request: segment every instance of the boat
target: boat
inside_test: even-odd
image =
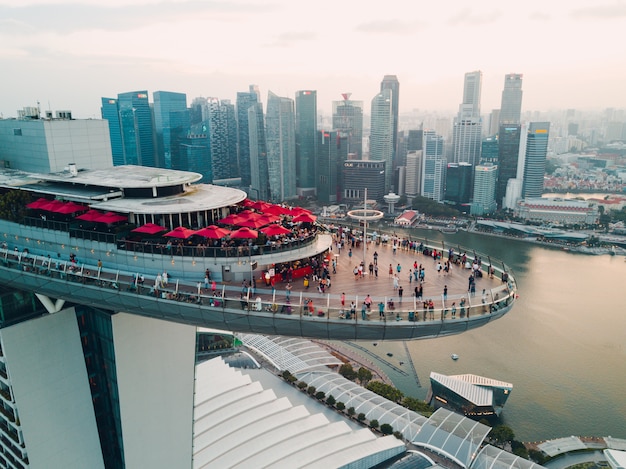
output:
[[[443,233],[445,233],[452,234],[457,232],[458,230],[457,226],[452,224],[448,224],[447,226],[441,227],[439,231]]]
[[[387,354],[388,357],[392,357],[393,355],[393,353],[389,352]]]
[[[451,357],[451,359],[455,361],[459,359],[459,355],[455,354],[452,354]]]

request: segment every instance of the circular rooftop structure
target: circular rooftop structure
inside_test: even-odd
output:
[[[361,221],[371,221],[381,219],[384,215],[382,211],[371,209],[358,209],[347,212],[347,214],[350,218]]]

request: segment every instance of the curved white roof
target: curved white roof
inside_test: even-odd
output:
[[[322,414],[312,414],[302,406],[293,407],[287,398],[277,398],[273,391],[263,389],[260,383],[225,364],[221,357],[196,365],[196,374],[193,431],[193,468],[216,467],[275,467],[279,468],[308,467],[340,467],[361,462],[362,467],[371,467],[404,452],[404,443],[392,436],[378,438],[368,429],[353,430],[345,421],[331,422]]]
[[[487,444],[480,452],[473,463],[470,469],[538,469],[544,467],[499,448]]]

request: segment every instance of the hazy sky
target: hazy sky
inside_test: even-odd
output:
[[[387,0],[383,1],[321,0],[310,2],[295,0],[65,0],[0,0],[0,112],[6,117],[16,116],[16,110],[41,102],[41,109],[71,109],[77,118],[100,117],[100,97],[114,97],[120,92],[147,89],[185,92],[188,97],[209,96],[234,100],[237,91],[245,91],[251,82],[259,85],[265,103],[268,90],[293,98],[297,89],[318,89],[318,108],[329,113],[331,101],[341,99],[340,92],[352,92],[352,99],[364,100],[366,113],[385,73],[398,75],[400,83],[400,112],[416,109],[456,111],[461,100],[464,72],[483,71],[482,112],[499,107],[505,73],[523,73],[523,110],[626,108],[626,0],[474,0]]]

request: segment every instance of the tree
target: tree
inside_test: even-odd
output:
[[[327,397],[326,402],[328,405],[333,406],[335,405],[336,401],[333,395],[332,394]]]
[[[302,381],[300,381],[297,386],[298,386],[299,389],[303,389],[307,388],[308,384],[306,382]]]
[[[347,411],[348,415],[352,417],[356,413],[355,408],[351,406],[352,407],[349,407]]]
[[[340,366],[339,370],[339,374],[340,374],[347,379],[352,381],[357,377],[357,373],[353,368],[351,364],[344,364]]]
[[[370,421],[370,427],[375,429],[379,427],[379,423],[377,419],[374,419]]]
[[[516,440],[513,440],[511,444],[512,453],[523,458],[528,459],[528,451],[524,444],[523,443]]]
[[[431,414],[434,412],[434,408],[424,401],[411,397],[407,396],[402,399],[402,406],[419,413],[427,414]]]
[[[389,424],[385,423],[380,426],[380,431],[385,435],[391,435],[393,432],[393,427]]]
[[[343,402],[339,401],[340,402],[337,402],[335,406],[337,410],[342,411],[345,409],[345,404]]]
[[[498,425],[491,430],[489,437],[496,443],[501,445],[505,443],[513,440],[515,436],[513,430],[509,427],[505,425]]]
[[[309,386],[307,389],[307,393],[310,395],[314,395],[316,392],[316,388],[313,386]]]
[[[531,449],[528,451],[528,455],[531,460],[541,465],[545,463],[547,458],[544,455],[541,451],[535,449]]]
[[[365,387],[369,390],[390,400],[394,402],[400,402],[404,395],[401,391],[392,386],[382,382],[378,381],[372,381]]]
[[[321,401],[322,400],[325,398],[325,393],[323,391],[319,391],[315,393],[315,398]]]
[[[393,434],[397,439],[402,440],[403,438],[403,436],[401,432],[399,431],[394,431]]]
[[[371,371],[368,369],[364,367],[360,367],[357,373],[357,376],[359,381],[362,386],[366,386],[368,382],[372,379],[373,376]]]
[[[364,413],[359,413],[357,416],[357,420],[361,421],[365,420],[366,417]]]

